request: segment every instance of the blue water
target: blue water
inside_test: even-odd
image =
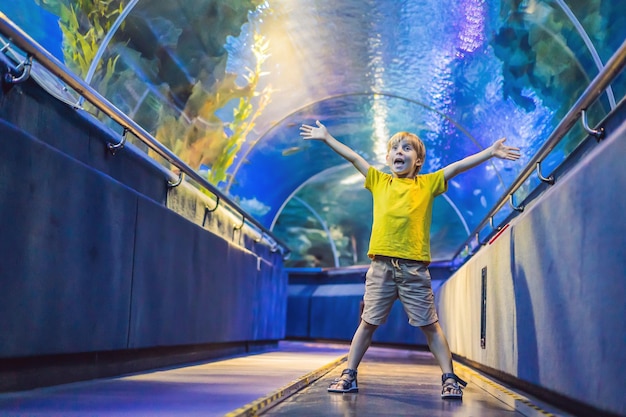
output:
[[[343,0],[323,2],[309,0],[269,1],[251,12],[246,1],[233,2],[239,7],[210,9],[200,0],[174,7],[167,3],[139,2],[112,43],[107,56],[119,55],[119,80],[103,87],[103,93],[152,132],[157,130],[164,111],[187,113],[181,119],[201,125],[208,122],[185,110],[189,94],[200,79],[208,91],[232,72],[243,87],[248,69],[255,66],[254,42],[267,42],[268,55],[257,91],[259,97],[266,93],[269,100],[228,169],[229,179],[218,186],[266,226],[279,225],[278,232],[303,250],[293,256],[307,258],[312,250],[328,243],[321,225],[316,224],[310,211],[297,204],[289,205],[289,215],[279,217],[293,195],[304,201],[323,219],[344,259],[353,259],[355,244],[361,259],[369,232],[369,216],[362,210],[369,202],[362,192],[363,184],[341,158],[320,143],[303,143],[297,127],[321,119],[336,137],[356,150],[372,164],[383,166],[386,140],[399,129],[417,132],[428,147],[424,172],[431,172],[486,147],[504,135],[509,143],[522,149],[522,159],[515,163],[493,160],[451,180],[445,201],[439,202],[433,225],[433,259],[449,259],[517,176],[599,70],[576,27],[584,29],[604,63],[626,38],[626,18],[612,2],[576,0],[566,2],[580,23],[575,26],[556,2],[487,2],[483,0]],[[58,58],[62,59],[62,38],[56,18],[35,5],[34,0],[4,1],[0,9]],[[543,166],[547,175],[581,139],[578,131],[555,149]],[[215,113],[216,122],[224,123],[226,137],[233,132],[228,124],[239,101],[233,100]],[[597,123],[611,108],[604,97],[593,109],[592,122]],[[626,77],[620,77],[613,87],[618,102],[626,91]],[[534,176],[517,197],[522,199],[538,181]],[[204,170],[212,164],[204,161]]]
[[[10,1],[4,1],[0,7],[0,11],[4,14],[19,27],[26,31],[26,33],[58,59],[63,61],[62,44],[62,34],[58,24],[58,17],[37,6],[33,0],[14,0]]]

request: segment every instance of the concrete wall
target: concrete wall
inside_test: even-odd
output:
[[[154,347],[280,340],[284,338],[287,282],[280,253],[252,227],[235,230],[242,221],[222,206],[214,212],[206,214],[205,207],[215,208],[215,202],[187,183],[170,190],[166,184],[171,173],[130,143],[114,156],[106,149],[106,143],[119,141],[119,136],[87,115],[57,101],[30,81],[0,92],[0,328],[0,359],[43,355],[122,350]]]
[[[485,367],[511,376],[529,384],[604,411],[626,415],[621,383],[626,373],[626,301],[626,170],[623,162],[626,151],[626,125],[619,120],[608,130],[608,138],[593,147],[575,166],[528,206],[492,244],[487,244],[442,286],[437,295],[440,318],[454,353]],[[481,275],[483,268],[487,268],[486,315],[486,348],[480,346],[482,282]]]

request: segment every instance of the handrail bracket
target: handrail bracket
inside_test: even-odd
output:
[[[538,178],[542,181],[547,183],[551,185],[554,185],[555,181],[554,175],[550,175],[549,177],[544,177],[541,172],[541,161],[536,162],[536,170]]]
[[[123,149],[125,145],[127,138],[128,128],[124,128],[120,142],[116,143],[117,144],[109,143],[108,142],[107,147],[109,151],[110,151],[112,155],[115,155],[117,151]]]
[[[184,174],[181,170],[179,173],[178,180],[175,182],[168,180],[167,183],[168,188],[174,188],[178,186],[182,183],[184,175]]]
[[[16,76],[12,74],[10,70],[5,73],[4,78],[4,82],[11,84],[16,84],[21,83],[27,80],[30,76],[32,65],[33,58],[32,55],[28,55],[25,60],[18,65],[15,69],[20,70],[21,68],[21,73]]]
[[[513,210],[517,211],[518,212],[522,212],[524,209],[525,207],[522,203],[520,206],[516,206],[514,203],[514,195],[512,194],[510,194],[509,199],[509,203]]]
[[[581,119],[584,130],[590,135],[595,137],[598,142],[602,140],[605,136],[605,131],[604,127],[601,127],[597,129],[593,129],[589,127],[587,117],[587,113],[586,109],[582,109],[581,112]]]

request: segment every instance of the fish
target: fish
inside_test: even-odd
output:
[[[289,156],[308,149],[309,147],[310,149],[310,145],[306,145],[302,146],[296,146],[288,148],[282,151],[282,156]]]

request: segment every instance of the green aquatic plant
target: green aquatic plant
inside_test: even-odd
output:
[[[260,78],[264,73],[261,67],[269,55],[269,43],[261,36],[255,33],[254,40],[253,53],[256,61],[254,69],[249,69],[246,79],[247,83],[245,88],[237,89],[243,93],[238,96],[238,104],[233,110],[233,119],[228,125],[228,129],[232,132],[224,143],[221,150],[213,160],[200,161],[211,165],[208,178],[214,185],[227,180],[226,171],[234,161],[235,157],[248,135],[255,125],[255,121],[270,101],[271,87],[264,88],[261,92],[257,92],[257,88]],[[257,95],[259,100],[254,100]]]
[[[123,5],[121,1],[115,0],[104,1],[100,0],[34,0],[36,4],[59,17],[59,26],[63,34],[63,43],[62,48],[65,65],[77,75],[82,78],[86,77],[100,46],[116,19],[123,10]],[[97,63],[94,79],[92,85],[103,94],[106,94],[107,87],[116,73],[116,64],[119,56],[109,56],[104,58]]]
[[[206,86],[201,82],[196,83],[182,113],[177,115],[170,112],[163,113],[156,136],[159,141],[172,149],[187,163],[196,170],[202,165],[208,166],[207,180],[216,185],[227,180],[227,172],[250,131],[254,127],[256,118],[260,115],[270,100],[271,88],[266,86],[261,92],[257,91],[259,80],[263,75],[262,66],[268,56],[269,45],[262,36],[255,34],[252,50],[256,61],[254,68],[249,69],[244,78],[247,83],[244,87],[237,84],[237,75],[225,73],[213,86]],[[218,111],[233,103],[232,120],[225,122],[217,115]]]
[[[263,73],[261,68],[268,55],[269,44],[259,35],[252,35],[251,52],[254,62],[245,74],[231,74],[226,71],[228,56],[225,46],[229,37],[239,36],[251,13],[263,2],[259,0],[189,0],[181,4],[154,0],[145,0],[137,3],[115,35],[97,67],[91,84],[115,105],[130,116],[190,166],[197,170],[203,165],[208,166],[207,179],[216,185],[227,179],[227,171],[270,98],[272,88],[266,87],[259,91],[259,81]],[[67,66],[80,77],[86,77],[103,40],[128,3],[120,0],[34,0],[37,4],[58,16],[64,38],[63,45],[64,59]],[[240,86],[238,82],[239,77],[244,77],[245,85]],[[226,113],[232,108],[231,117]],[[271,10],[264,4],[265,11]]]

